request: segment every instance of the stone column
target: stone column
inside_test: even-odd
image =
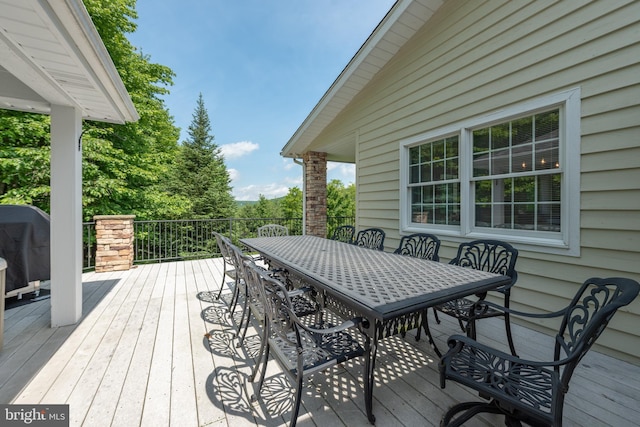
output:
[[[316,152],[307,152],[303,156],[305,175],[305,234],[312,235],[325,238],[327,233],[327,172],[327,166],[326,153]]]
[[[134,237],[133,228],[133,221],[136,215],[118,215],[108,216],[100,215],[94,217],[96,233],[96,241],[97,245],[96,252],[95,272],[102,272],[129,270],[133,265],[134,254],[133,241]]]

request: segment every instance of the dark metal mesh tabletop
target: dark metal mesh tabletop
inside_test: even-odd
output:
[[[286,237],[242,239],[242,243],[259,252],[278,264],[286,267],[295,274],[306,276],[322,288],[335,294],[340,294],[380,318],[384,318],[404,312],[414,311],[450,299],[494,288],[509,281],[508,277],[467,268],[364,248],[332,240],[309,236],[288,236]]]

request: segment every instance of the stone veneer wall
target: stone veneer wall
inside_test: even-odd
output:
[[[327,166],[326,153],[316,152],[308,152],[303,155],[303,159],[305,166],[305,191],[306,195],[305,202],[305,234],[312,235],[325,238],[327,234]]]
[[[96,250],[95,271],[102,272],[128,270],[133,266],[134,253],[133,242],[134,236],[133,229],[133,222],[136,215],[115,215],[111,216],[103,215],[98,216],[94,216],[97,246]]]

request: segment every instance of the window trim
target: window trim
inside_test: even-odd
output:
[[[526,250],[571,256],[580,256],[580,139],[581,89],[578,87],[503,108],[485,115],[476,116],[399,141],[400,177],[400,233],[430,232],[448,237],[453,241],[461,241],[484,238],[497,238],[517,244],[521,249]],[[474,129],[489,126],[516,118],[558,107],[561,113],[559,158],[563,172],[562,184],[561,219],[563,226],[561,233],[530,232],[508,229],[488,229],[475,227],[472,220],[471,180],[472,162],[471,136]],[[461,219],[459,226],[411,223],[411,215],[409,177],[409,148],[424,143],[454,135],[459,135],[459,152],[460,160],[459,171],[461,206],[460,205]]]

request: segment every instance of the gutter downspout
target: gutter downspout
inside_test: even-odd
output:
[[[294,157],[293,159],[294,163],[298,164],[298,165],[302,166],[303,182],[303,209],[302,216],[303,214],[302,221],[302,231],[303,235],[306,235],[306,166],[304,162],[298,158]]]

